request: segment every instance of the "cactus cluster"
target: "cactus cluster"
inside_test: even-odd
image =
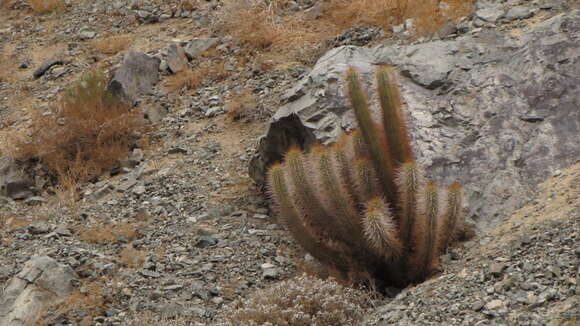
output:
[[[345,135],[332,146],[314,145],[307,154],[296,147],[287,152],[284,162],[275,164],[269,169],[268,182],[280,218],[301,246],[322,263],[330,267],[342,277],[355,282],[373,280],[385,285],[402,287],[422,280],[439,270],[439,256],[464,230],[461,205],[461,186],[457,182],[444,189],[425,179],[416,163],[405,120],[399,92],[390,69],[382,66],[377,72],[377,82],[381,111],[381,122],[373,121],[365,92],[361,88],[358,74],[353,68],[349,69],[346,76],[349,98],[360,128]]]

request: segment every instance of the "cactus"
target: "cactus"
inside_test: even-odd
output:
[[[308,154],[295,148],[286,153],[285,162],[270,167],[268,179],[270,190],[281,220],[299,243],[318,260],[339,272],[344,277],[356,282],[363,281],[370,276],[375,284],[403,287],[411,283],[422,281],[439,270],[439,256],[449,245],[458,240],[467,229],[461,214],[461,186],[456,182],[443,191],[432,182],[424,182],[421,170],[416,164],[402,108],[402,101],[391,71],[383,67],[377,71],[378,96],[381,107],[381,125],[373,121],[366,95],[360,85],[358,74],[354,69],[349,69],[346,75],[349,97],[359,126],[358,130],[346,134],[330,147],[315,145]],[[447,200],[441,200],[443,192]]]

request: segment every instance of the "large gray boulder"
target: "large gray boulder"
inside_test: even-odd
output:
[[[131,51],[125,56],[121,65],[114,72],[113,77],[108,86],[108,91],[115,95],[128,100],[135,103],[140,95],[149,93],[153,88],[159,79],[159,71],[160,59],[143,53]]]
[[[579,136],[580,34],[580,11],[576,10],[528,27],[520,34],[510,34],[496,30],[482,30],[449,40],[404,46],[391,45],[372,48],[348,47],[335,48],[323,56],[310,73],[286,95],[287,103],[276,112],[266,134],[260,140],[257,152],[250,164],[250,175],[257,183],[263,183],[267,166],[280,159],[290,145],[297,144],[306,148],[314,142],[329,144],[345,131],[357,127],[345,95],[344,74],[348,66],[354,66],[362,73],[376,113],[377,105],[373,82],[376,64],[394,65],[400,73],[399,82],[406,107],[415,150],[420,162],[430,176],[443,184],[458,179],[465,185],[470,217],[477,221],[479,227],[485,229],[528,199],[536,184],[558,169],[571,164],[580,158]]]
[[[9,198],[18,200],[22,199],[26,199],[34,195],[32,190],[34,183],[31,177],[12,159],[8,157],[2,157],[0,160],[0,196],[9,197]]]
[[[33,256],[24,266],[21,272],[9,281],[0,298],[0,325],[5,326],[24,326],[33,325],[43,311],[51,305],[57,304],[67,298],[73,289],[72,281],[77,278],[75,273],[68,265],[64,265],[47,256]]]

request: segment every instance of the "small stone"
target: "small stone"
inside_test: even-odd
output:
[[[475,15],[482,20],[487,22],[494,23],[504,16],[505,13],[503,9],[498,8],[494,7],[489,7],[491,8],[487,8],[481,9],[476,11]]]
[[[78,34],[79,38],[83,40],[96,38],[97,32],[85,27],[86,28],[81,29]]]
[[[43,234],[50,232],[50,225],[44,222],[38,222],[33,224],[28,227],[28,231],[29,233],[34,235]]]
[[[279,272],[277,268],[268,268],[263,271],[262,275],[264,279],[273,280],[278,279],[279,275]]]
[[[520,19],[525,19],[530,17],[533,16],[533,12],[530,8],[526,7],[519,6],[517,7],[513,7],[509,9],[503,18],[509,21]]]
[[[560,170],[556,170],[553,172],[553,176],[556,177],[561,175],[562,173],[562,171]]]
[[[70,230],[66,225],[61,224],[59,225],[58,225],[54,231],[57,235],[68,237],[68,236],[72,236],[72,234]]]
[[[474,311],[479,311],[484,307],[484,303],[480,301],[476,301],[478,302],[474,302],[471,306],[471,309]]]
[[[198,248],[206,248],[211,247],[217,245],[218,241],[218,240],[209,235],[199,236],[195,246]]]
[[[140,270],[139,273],[140,274],[143,276],[151,278],[158,278],[162,275],[159,272],[153,271],[146,269],[142,269],[144,270]]]
[[[504,269],[505,269],[506,265],[502,263],[495,263],[491,265],[490,270],[490,274],[495,277],[497,277],[501,276]]]
[[[490,310],[495,310],[500,309],[504,307],[504,303],[502,300],[496,299],[495,300],[489,301],[489,302],[485,304],[485,309]]]
[[[143,195],[146,191],[146,187],[143,185],[139,185],[135,187],[134,188],[132,191],[134,194],[139,195]]]

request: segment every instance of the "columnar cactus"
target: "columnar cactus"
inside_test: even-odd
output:
[[[287,152],[284,163],[273,165],[269,171],[269,186],[280,218],[301,246],[322,263],[355,282],[369,276],[384,285],[402,286],[423,280],[439,270],[439,255],[466,230],[461,212],[461,186],[456,181],[444,191],[432,182],[425,180],[415,161],[398,89],[389,68],[382,67],[377,72],[378,93],[381,106],[381,123],[374,122],[368,106],[367,96],[361,88],[358,73],[353,69],[349,69],[346,76],[350,101],[360,128],[344,136],[331,147],[316,145],[307,153],[295,148]]]

